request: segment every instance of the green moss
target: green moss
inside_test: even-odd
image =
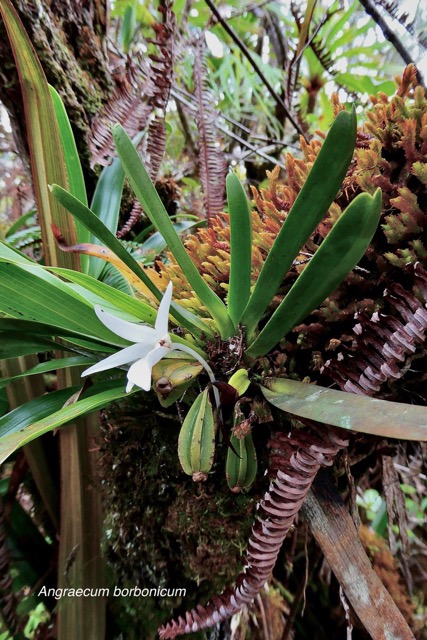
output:
[[[156,399],[141,395],[114,406],[105,417],[103,426],[104,440],[102,444],[103,458],[102,470],[105,504],[107,511],[104,546],[112,570],[111,585],[146,588],[186,588],[186,597],[134,598],[115,599],[111,604],[115,617],[122,621],[123,631],[138,628],[139,638],[142,630],[146,639],[153,637],[158,626],[176,614],[180,614],[199,603],[206,603],[210,596],[223,590],[225,584],[233,584],[242,566],[242,559],[253,520],[256,500],[253,493],[245,496],[232,494],[227,487],[224,470],[225,446],[220,444],[214,471],[204,485],[197,485],[181,471],[177,454],[177,442],[180,425],[173,406],[168,412],[160,412]]]

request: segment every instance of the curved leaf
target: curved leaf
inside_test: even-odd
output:
[[[76,231],[74,221],[60,204],[51,198],[47,184],[54,182],[64,186],[68,186],[63,153],[54,108],[47,81],[34,49],[10,0],[1,0],[0,5],[0,15],[2,16],[11,45],[19,77],[24,102],[34,188],[43,240],[45,260],[50,264],[61,262],[61,266],[79,268],[79,259],[75,256],[63,256],[57,249],[51,229],[51,223],[61,224],[65,236],[70,243],[76,243]]]
[[[187,252],[174,228],[172,223],[156,190],[130,139],[121,125],[116,124],[113,128],[113,134],[117,149],[126,174],[137,197],[145,212],[167,243],[169,249],[176,259],[188,281],[201,301],[215,320],[222,337],[228,339],[234,332],[234,327],[229,317],[225,306],[218,296],[213,292],[202,278]]]
[[[94,363],[98,360],[94,358],[88,358],[84,356],[73,356],[66,358],[60,358],[38,364],[20,374],[7,378],[0,379],[0,389],[6,386],[12,382],[21,378],[26,378],[27,376],[36,375],[65,368],[79,366],[86,366]]]
[[[53,278],[57,283],[47,282],[42,274],[52,276],[39,267],[31,268],[8,262],[0,262],[0,311],[16,318],[29,320],[55,326],[78,333],[82,336],[94,337],[102,339],[111,344],[122,345],[127,343],[107,329],[96,316],[91,305],[89,305],[65,283]]]
[[[64,158],[69,188],[72,194],[87,205],[87,199],[86,190],[80,158],[77,149],[74,136],[66,110],[60,96],[53,86],[48,85],[55,112]],[[90,238],[90,234],[84,226],[77,221],[76,228],[77,238],[79,242],[88,242]],[[82,270],[87,271],[88,260],[84,255],[81,259]]]
[[[366,193],[359,194],[350,204],[335,224],[306,267],[297,279],[284,299],[254,342],[250,345],[246,353],[250,357],[263,355],[272,349],[286,334],[329,296],[356,265],[364,254],[377,228],[380,219],[382,198],[381,190],[377,189],[373,197]]]
[[[387,401],[350,393],[339,391],[288,379],[268,379],[266,383],[268,388],[260,387],[267,400],[276,407],[297,416],[353,431],[389,438],[427,441],[427,407]]]
[[[63,425],[81,416],[106,406],[111,402],[120,398],[124,395],[122,382],[119,386],[118,381],[99,383],[90,389],[81,400],[64,407],[64,403],[75,393],[79,391],[80,386],[71,387],[54,392],[31,401],[21,406],[0,418],[0,464],[6,460],[15,450],[45,433]]]
[[[279,288],[284,276],[291,266],[302,245],[306,242],[325,214],[338,193],[351,161],[356,140],[357,121],[354,109],[351,114],[342,110],[335,119],[303,187],[293,205],[266,259],[242,319],[242,324],[247,327],[248,337],[252,336],[257,324],[271,300]]]
[[[108,230],[104,224],[92,211],[66,191],[57,185],[52,185],[52,194],[78,219],[121,260],[125,263],[128,268],[142,281],[158,300],[161,300],[163,294],[153,283],[138,263],[126,250],[117,238]],[[202,334],[212,337],[213,333],[209,326],[193,314],[187,311],[175,303],[171,304],[171,313],[176,319],[181,326],[198,335]],[[132,150],[133,146],[131,142]]]

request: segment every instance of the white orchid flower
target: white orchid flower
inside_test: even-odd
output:
[[[153,366],[173,350],[180,350],[192,356],[204,367],[212,383],[216,380],[208,363],[195,351],[189,346],[173,342],[168,330],[168,318],[172,295],[172,282],[170,282],[159,305],[154,328],[147,325],[129,322],[119,318],[103,310],[99,306],[95,306],[95,312],[102,323],[115,334],[127,340],[135,343],[100,361],[83,372],[82,377],[127,364],[131,365],[127,374],[128,381],[125,392],[130,392],[135,385],[146,391],[150,391]]]

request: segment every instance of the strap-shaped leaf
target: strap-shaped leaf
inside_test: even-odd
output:
[[[162,297],[162,293],[153,283],[138,263],[126,250],[117,238],[110,232],[102,221],[87,207],[68,192],[57,185],[51,187],[53,195],[69,210],[71,214],[82,222],[92,233],[96,237],[115,253],[117,257],[125,263],[134,274],[142,281],[159,301]],[[203,334],[212,338],[213,333],[209,326],[193,314],[189,312],[175,303],[171,304],[171,313],[181,326],[198,335]],[[133,146],[131,142],[132,150]]]
[[[427,441],[427,408],[420,406],[375,399],[369,397],[330,389],[297,381],[285,379],[269,379],[266,383],[268,388],[261,387],[264,396],[272,404],[283,411],[288,412],[297,416],[353,431],[389,438]]]
[[[247,351],[248,356],[263,355],[272,349],[282,337],[303,319],[332,293],[359,261],[364,254],[378,226],[381,213],[381,192],[379,188],[373,196],[366,193],[359,194],[350,204],[335,224],[312,258],[260,334]]]
[[[78,352],[92,358],[93,352],[104,354],[112,353],[118,349],[102,340],[91,337],[84,337],[81,331],[75,331],[51,324],[36,322],[19,318],[0,318],[0,354],[10,354],[0,356],[5,358],[32,353],[55,350],[59,348]],[[19,339],[25,344],[31,345],[32,343],[39,344],[39,348],[29,352],[19,353]]]
[[[87,204],[87,197],[86,190],[82,168],[74,136],[66,110],[59,94],[53,87],[49,85],[50,92],[55,112],[64,158],[69,188],[71,193],[85,204]],[[79,242],[89,242],[90,235],[86,228],[77,220],[76,225],[77,238]],[[86,272],[88,264],[88,258],[82,255],[81,262],[82,269]]]
[[[28,376],[42,374],[48,372],[70,367],[85,366],[96,363],[96,358],[88,358],[84,356],[72,356],[67,358],[59,358],[54,360],[50,360],[46,362],[40,363],[18,375],[0,379],[0,389],[21,378],[25,378]]]
[[[257,324],[282,283],[283,278],[291,266],[300,249],[323,218],[338,192],[351,161],[356,140],[357,121],[354,109],[352,113],[341,111],[335,119],[304,185],[293,205],[266,259],[242,319],[242,324],[247,327],[247,335],[252,338]]]
[[[45,337],[36,335],[26,336],[19,335],[15,332],[10,332],[0,331],[0,359],[6,359],[29,355],[51,350],[57,348],[58,346],[52,339]]]
[[[8,262],[0,262],[0,312],[7,315],[18,319],[29,320],[61,328],[66,331],[71,331],[80,336],[95,337],[115,345],[122,345],[127,343],[107,329],[96,316],[91,305],[87,303],[84,299],[72,290],[70,286],[54,277],[53,282],[45,279],[45,275],[53,276],[35,265],[31,267]]]
[[[217,295],[211,290],[198,271],[187,252],[181,240],[176,232],[159,196],[130,139],[121,125],[116,124],[113,129],[113,135],[120,159],[136,196],[148,217],[162,235],[189,283],[200,300],[215,320],[222,338],[226,339],[234,333],[234,327],[228,315],[226,307]]]
[[[235,172],[227,175],[226,184],[230,226],[230,278],[228,296],[228,311],[231,319],[236,326],[240,321],[249,299],[251,282],[252,226],[250,206],[243,187]]]
[[[117,230],[121,203],[124,180],[124,172],[119,158],[115,158],[110,165],[104,167],[97,182],[90,208],[99,218],[111,232],[115,235]],[[89,265],[87,273],[95,278],[99,277],[104,266],[105,266],[101,259],[89,258]],[[141,140],[143,133],[141,132],[135,136],[133,143],[137,146]],[[89,243],[96,243],[96,236],[89,234]],[[85,205],[87,203],[79,198]]]
[[[156,315],[156,311],[149,305],[144,302],[106,284],[97,280],[89,275],[71,270],[52,267],[48,269],[78,286],[77,291],[82,295],[94,294],[90,299],[92,303],[103,305],[105,309],[110,310],[116,314],[118,309],[124,313],[133,316],[132,320],[143,322],[154,325]]]
[[[78,417],[104,407],[123,396],[123,384],[109,381],[95,385],[78,401],[63,408],[64,403],[81,388],[77,386],[68,388],[42,396],[21,406],[0,418],[0,465],[17,449],[45,433],[74,420]]]
[[[61,140],[66,168],[69,187],[72,194],[87,205],[87,196],[83,172],[74,136],[66,110],[61,98],[55,88],[49,85],[49,88],[54,107]],[[84,227],[83,230],[84,235],[82,238],[78,233],[78,238],[80,242],[89,241],[86,239],[87,231]]]
[[[44,254],[46,263],[79,269],[78,256],[62,255],[56,245],[51,229],[51,224],[61,224],[67,242],[76,243],[76,233],[74,221],[60,204],[51,198],[47,185],[54,182],[64,186],[68,186],[64,159],[55,112],[47,81],[33,47],[10,0],[0,0],[0,14],[3,18],[12,49],[19,77],[24,102],[34,188],[43,240]]]

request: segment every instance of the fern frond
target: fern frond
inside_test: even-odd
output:
[[[376,4],[382,7],[392,18],[397,20],[406,30],[410,35],[415,36],[414,22],[408,22],[409,13],[405,12],[401,12],[401,8],[398,2],[385,0],[376,0]]]
[[[419,265],[408,267],[414,271],[414,285],[424,300],[424,305],[415,296],[397,283],[384,292],[384,304],[390,310],[390,314],[376,312],[370,317],[362,313],[357,316],[358,323],[354,328],[356,336],[351,352],[346,354],[340,353],[336,359],[327,361],[321,372],[331,377],[345,391],[372,396],[379,392],[384,383],[402,377],[402,372],[415,353],[426,342],[427,322],[427,272]]]
[[[314,38],[311,43],[311,48],[317,59],[325,70],[331,75],[335,75],[337,71],[333,69],[334,60],[333,56],[331,52],[328,48],[326,43],[320,38]]]
[[[203,41],[199,40],[195,48],[194,73],[194,86],[195,96],[198,106],[198,111],[196,115],[196,120],[199,136],[198,140],[199,158],[199,173],[204,194],[205,208],[208,221],[223,210],[225,189],[225,180],[227,164],[215,132],[214,122],[218,115],[212,106],[214,100],[213,95],[208,87],[206,79],[206,65],[204,57]]]
[[[162,16],[162,22],[153,24],[156,38],[147,40],[148,43],[156,46],[156,52],[149,55],[150,63],[140,55],[135,62],[130,59],[127,60],[127,70],[123,80],[93,123],[93,137],[89,144],[92,154],[92,165],[97,164],[108,165],[115,151],[111,130],[113,123],[120,123],[131,138],[141,131],[148,127],[151,115],[155,113],[156,126],[148,134],[148,138],[152,137],[151,148],[156,150],[153,165],[159,167],[164,151],[165,133],[161,131],[161,121],[164,129],[164,118],[170,92],[173,70],[173,43],[176,24],[175,16],[171,8],[173,3],[169,0],[161,0],[158,9]],[[154,171],[150,177],[155,178]],[[145,164],[150,165],[149,161]]]
[[[320,468],[331,466],[338,452],[348,446],[348,440],[339,435],[337,430],[329,428],[320,435],[310,431],[294,431],[290,434],[276,433],[269,444],[272,450],[271,464],[272,482],[257,511],[257,517],[246,552],[246,562],[244,572],[239,575],[233,589],[228,588],[219,596],[214,596],[206,607],[200,606],[186,613],[185,619],[180,617],[160,629],[159,634],[162,640],[173,639],[180,635],[211,627],[235,614],[256,597],[271,574],[284,539],[293,523]]]
[[[140,57],[137,64],[128,59],[127,64],[127,70],[123,80],[114,93],[92,123],[92,136],[89,142],[89,146],[92,156],[91,165],[100,164],[104,166],[108,165],[115,154],[115,148],[112,135],[112,124],[120,123],[131,138],[146,127],[149,116],[152,111],[152,106],[146,100],[153,93],[152,80],[145,62]]]

